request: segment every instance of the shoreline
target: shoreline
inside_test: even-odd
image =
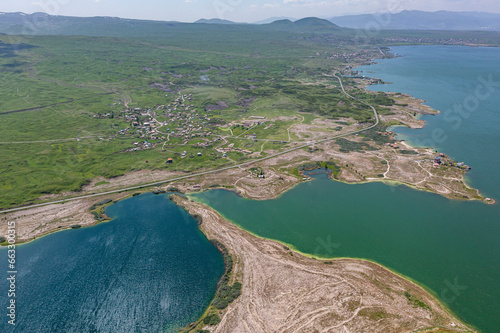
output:
[[[427,121],[422,119],[423,116],[438,116],[443,112],[431,106],[426,104],[427,100],[422,99],[405,92],[390,91],[386,94],[395,95],[403,95],[408,97],[431,111],[427,113],[423,112],[416,113],[415,118],[416,120],[420,120],[424,123],[421,128],[424,128]],[[487,204],[497,204],[497,200],[493,198],[483,196],[478,188],[476,189],[470,185],[467,180],[466,174],[464,174],[462,180],[466,187],[472,190],[476,190],[479,196],[483,197],[485,200],[475,199],[467,199],[462,201],[481,201]],[[441,195],[443,195],[435,191],[419,188],[410,183],[406,183],[398,180],[393,180],[397,183],[407,186],[413,189],[420,190]],[[364,90],[368,93],[376,93],[373,91],[366,88],[370,87],[381,83],[373,84],[367,83],[362,80],[360,82],[356,82],[361,84]],[[374,58],[367,64],[360,64],[352,67],[353,70],[362,66],[372,66],[377,64],[374,60],[381,59],[386,59],[384,58]],[[480,47],[500,47],[500,45],[476,45],[472,44],[470,45],[464,44],[466,45],[448,45],[451,46]],[[412,145],[404,139],[399,141],[404,141],[406,145],[414,149],[434,149],[434,147],[417,147]],[[401,123],[396,125],[391,125],[386,129],[388,130],[394,127],[403,127],[411,129],[415,129],[407,124]],[[404,56],[392,53],[391,46],[388,46],[389,50],[387,53],[391,54],[393,57],[389,59],[395,59]],[[373,76],[370,74],[377,74],[371,70],[366,77],[370,79],[383,80]],[[379,180],[373,179],[372,181],[380,181],[384,182],[384,180]],[[452,200],[460,200],[453,198],[448,198]],[[422,45],[413,45],[417,47]],[[387,84],[385,81],[381,84]],[[388,84],[393,84],[392,82]]]
[[[284,249],[292,252],[318,263],[326,261],[336,262],[351,261],[366,264],[374,265],[383,270],[387,271],[391,274],[412,284],[416,287],[421,289],[425,293],[434,300],[435,303],[444,311],[453,317],[461,326],[466,327],[468,332],[480,332],[471,325],[466,323],[461,319],[443,302],[439,299],[436,293],[429,288],[406,276],[370,259],[362,258],[338,257],[321,257],[302,252],[298,250],[292,245],[280,241],[259,236],[243,228],[235,222],[228,219],[215,210],[204,203],[199,201],[192,201],[191,197],[183,198],[175,196],[172,201],[180,207],[186,210],[189,214],[193,216],[193,208],[197,205],[202,206],[204,210],[210,211],[219,216],[225,223],[229,223],[242,232],[248,234],[257,239],[282,245]],[[214,235],[210,230],[206,230],[205,222],[206,216],[202,215],[203,221],[199,226],[200,231],[209,239],[211,233],[213,239]],[[197,322],[200,323],[204,316],[211,310],[209,306]],[[218,233],[215,233],[215,238],[227,247],[221,236],[217,237]],[[240,254],[230,250],[231,255],[238,257]],[[198,326],[188,328],[185,332],[189,332]],[[426,332],[431,330],[423,329]],[[199,211],[195,213],[198,215]]]
[[[209,207],[207,209],[211,209],[214,213],[222,216],[228,223],[232,224],[243,231],[255,237],[271,242],[280,244],[288,248],[293,252],[301,256],[318,261],[326,260],[339,261],[348,261],[369,263],[389,272],[394,275],[411,283],[420,288],[427,293],[447,312],[456,317],[459,322],[465,326],[471,326],[461,321],[450,309],[446,304],[439,300],[438,296],[432,290],[409,277],[399,273],[372,260],[364,258],[338,257],[323,257],[301,252],[294,246],[280,241],[259,236],[247,230],[240,225],[226,218],[222,214]],[[398,186],[403,185],[416,190],[423,190],[427,192],[434,193],[446,197],[450,200],[469,201],[474,201],[478,200],[488,204],[497,204],[496,200],[487,201],[479,198],[452,198],[444,194],[432,189],[426,189],[417,187],[417,185],[407,182],[403,178],[402,180],[388,179],[383,178],[381,179],[372,178],[358,181],[351,181],[343,179],[339,179],[329,178],[350,185],[363,184],[373,182],[381,182],[389,186]],[[299,184],[303,182],[300,176],[298,179],[282,188],[279,191],[271,193],[266,197],[257,198],[250,196],[247,190],[240,192],[241,187],[235,186],[240,179],[237,180],[233,188],[217,187],[213,189],[218,188],[233,192],[237,195],[250,200],[272,200],[278,198],[288,191],[292,190]],[[33,242],[53,233],[70,229],[70,227],[63,228],[59,227],[45,232],[30,239],[15,244],[20,246]],[[117,196],[124,196],[114,201],[109,205],[127,199],[135,195],[134,190],[130,190],[123,193],[117,194]],[[80,227],[82,228],[93,227],[99,225],[104,222],[109,222],[115,219],[111,219],[102,221],[95,219],[87,224]],[[482,196],[480,192],[472,187],[468,184],[466,174],[464,174],[461,178],[465,186],[471,190],[475,190],[479,196]],[[95,197],[98,199],[82,199],[85,203],[104,198],[110,197],[110,194]],[[5,221],[13,214],[7,213],[3,214],[0,210],[0,220]],[[142,194],[151,192],[152,186],[136,190]],[[166,188],[169,186],[176,186],[177,181],[171,183],[167,180],[160,188]],[[65,202],[62,204],[53,204],[55,211],[59,207],[62,209],[69,204]],[[208,234],[203,229],[203,225],[198,225],[200,231],[209,239]],[[192,193],[198,192],[193,190],[184,192],[189,198]],[[487,47],[479,45],[460,45],[458,46],[481,47]],[[411,95],[407,96],[414,101],[422,101]],[[24,207],[29,211],[37,209],[35,207]],[[260,161],[256,161],[255,164],[250,164],[250,166],[259,165]],[[200,176],[193,179],[195,181],[206,176]],[[278,168],[276,174],[284,173]],[[365,87],[364,88],[366,92],[370,93],[372,92]],[[208,206],[202,202],[196,202],[201,205]],[[208,307],[203,315],[210,311]],[[354,138],[352,133],[348,138]],[[409,127],[408,125],[394,125]],[[209,188],[202,188],[202,190],[209,190]],[[187,209],[176,203],[181,208]],[[88,209],[84,212],[90,213]],[[499,45],[492,45],[498,48]],[[290,155],[283,155],[284,158]],[[4,247],[0,245],[0,250]],[[437,114],[440,111],[436,110]],[[421,115],[419,114],[416,119]]]
[[[196,200],[198,199],[187,195],[188,200],[202,205],[207,207],[215,212],[228,222],[234,225],[238,228],[257,238],[263,239],[281,244],[287,247],[294,252],[308,258],[320,261],[339,260],[347,259],[350,260],[356,260],[371,263],[391,272],[393,274],[412,283],[421,288],[428,293],[448,312],[458,319],[460,318],[441,300],[439,298],[436,292],[424,284],[410,277],[399,272],[392,268],[386,266],[371,259],[358,257],[332,257],[316,255],[298,250],[295,245],[281,241],[277,239],[270,238],[259,235],[245,228],[239,224],[223,215],[222,213],[216,210],[201,200]],[[466,323],[461,319],[461,323],[477,331],[477,329],[471,325]],[[178,206],[185,209],[189,212],[183,205]],[[207,234],[200,228],[204,235]]]
[[[235,222],[230,220],[223,216],[217,211],[208,206],[203,201],[193,201],[189,194],[175,192],[171,192],[167,197],[168,198],[172,195],[185,202],[181,204],[176,200],[170,200],[180,208],[185,209],[192,217],[193,215],[189,208],[189,203],[199,204],[219,215],[226,221],[242,231],[251,235],[256,238],[275,243],[280,244],[289,249],[290,251],[317,262],[330,261],[334,261],[338,262],[346,260],[356,262],[369,263],[389,272],[394,275],[411,283],[422,290],[435,300],[443,310],[452,316],[462,325],[469,328],[471,332],[479,332],[476,328],[471,325],[466,323],[453,312],[445,303],[440,300],[435,292],[426,286],[411,278],[377,262],[366,258],[342,257],[323,257],[303,252],[299,250],[293,245],[281,241],[260,236],[247,230]],[[211,239],[203,227],[203,222],[197,226],[207,239]],[[203,315],[195,323],[200,323],[204,316],[210,313],[210,306],[203,312]],[[92,227],[102,223],[112,221],[113,217],[106,221],[97,221],[93,224],[85,227]],[[133,195],[128,195],[110,203],[108,205],[133,197]],[[151,193],[151,190],[140,194]],[[221,240],[216,237],[212,237],[212,239]],[[189,328],[186,332],[189,332],[193,329]],[[226,243],[220,242],[227,247]],[[30,241],[22,244],[32,243]],[[42,239],[40,237],[33,240]],[[234,254],[231,250],[230,254]],[[234,301],[239,302],[238,299]]]
[[[112,195],[123,191],[128,192],[136,190],[141,192],[152,187],[158,187],[167,186],[171,183],[177,183],[179,179],[194,177],[202,177],[204,173],[216,173],[226,171],[224,170],[219,170],[203,169],[200,173],[191,175],[180,172],[175,172],[171,175],[175,178],[162,180],[155,183],[149,183],[143,184],[139,183],[135,183],[129,188],[122,189],[114,187],[104,188],[102,193],[98,192],[85,191],[79,192],[67,192],[60,194],[47,195],[39,198],[54,198],[61,199],[56,201],[38,202],[6,208],[0,211],[0,216],[11,213],[11,210],[21,211],[36,208],[38,204],[44,206],[59,203],[63,204],[73,200],[79,200],[81,196],[94,196],[98,197]],[[386,92],[391,95],[398,95],[406,97],[423,107],[417,111],[414,117],[415,122],[420,124],[418,125],[399,122],[399,124],[388,124],[387,130],[393,127],[424,128],[426,122],[419,118],[425,115],[437,115],[442,112],[424,104],[426,101],[406,93],[396,92]],[[280,156],[259,158],[254,161],[245,162],[244,168],[267,160],[286,156],[287,152],[279,152]],[[434,193],[444,196],[447,195],[431,190],[412,186],[413,184],[402,180],[390,179],[392,181],[398,182],[416,189]],[[362,80],[353,80],[356,84],[361,85],[365,92],[370,93],[375,93],[366,88],[373,85]],[[371,179],[353,182],[346,181],[346,183],[362,183],[372,181],[380,181],[377,179]],[[466,183],[466,177],[462,177],[462,181],[466,184],[469,189],[477,190],[478,195],[482,196],[479,191]],[[416,147],[406,143],[407,146],[415,150],[420,149],[429,149],[432,147]],[[365,63],[361,64],[352,64],[352,70],[368,64]],[[374,65],[376,59],[383,59],[385,58],[374,57],[368,65]],[[326,143],[321,139],[320,142],[309,143],[312,145],[322,145]],[[124,175],[116,178],[125,178],[135,172],[129,172]],[[484,201],[485,203],[490,204],[496,203],[496,199],[489,202]],[[227,167],[230,168],[237,168],[237,165]],[[378,115],[383,119],[386,115]],[[334,138],[329,140],[327,142],[337,140]],[[370,76],[366,76],[367,78],[376,79]],[[391,53],[394,57],[392,58],[397,58],[397,56]],[[162,172],[159,170],[151,170],[154,171]],[[350,137],[355,134],[350,135],[345,136]],[[406,140],[396,140],[402,142]],[[262,200],[270,199],[267,197]],[[105,180],[111,181],[110,178]],[[428,109],[426,111],[421,109]]]
[[[387,179],[369,179],[353,182],[345,180],[328,177],[328,181],[332,181],[354,186],[372,183],[382,183],[388,186],[405,186],[413,190],[435,194],[446,198],[451,201],[469,201],[471,202],[478,201],[488,205],[493,205],[499,203],[494,199],[487,201],[477,198],[451,198],[430,189],[425,189],[414,186],[414,184],[405,182],[401,180]],[[299,180],[288,187],[284,188],[275,195],[271,196],[257,198],[249,196],[244,192],[240,192],[237,188],[215,187],[208,189],[203,189],[203,192],[213,190],[223,190],[231,192],[240,197],[250,200],[257,200],[261,201],[277,199],[287,192],[292,190],[297,186],[302,183],[316,180],[313,178],[310,180]],[[92,227],[104,223],[114,220],[111,217],[102,221],[93,218],[91,222],[80,226],[80,228],[72,228],[68,226],[54,229],[33,237],[16,241],[15,245],[18,246],[30,243],[52,234],[63,231]],[[124,200],[138,194],[153,193],[155,190],[145,189],[133,193],[129,192],[123,192],[119,194],[125,194],[105,205],[108,206],[122,200]],[[191,194],[199,193],[199,191],[172,191],[171,193],[181,194],[190,198]],[[1,243],[0,249],[7,246],[7,243]],[[196,200],[196,202],[206,205],[203,201]],[[479,191],[465,184],[472,190]],[[64,203],[53,204],[56,206]],[[234,224],[243,229],[239,224]],[[304,252],[300,254],[308,256]],[[167,185],[167,192],[170,185]],[[261,237],[256,235],[254,236]]]
[[[460,198],[450,198],[434,191],[427,189],[418,188],[411,183],[407,183],[399,180],[385,179],[371,179],[359,182],[349,182],[331,178],[332,180],[340,182],[344,184],[351,185],[359,185],[378,182],[383,183],[388,186],[405,186],[413,190],[429,193],[435,194],[446,198],[451,201],[463,201],[461,202],[469,201],[471,202],[478,201],[488,205],[492,205],[497,203],[496,199],[491,199],[491,201],[486,201],[481,199],[475,198],[462,199]],[[471,187],[466,184],[470,190],[477,190]]]
[[[280,178],[288,176],[286,184],[276,186],[261,182],[252,182],[244,179],[246,174],[237,174],[237,167],[227,170],[202,172],[198,175],[184,175],[180,173],[174,173],[170,176],[186,179],[176,179],[166,180],[157,184],[148,186],[144,185],[137,185],[131,182],[141,171],[118,177],[117,183],[134,184],[133,189],[127,191],[116,189],[115,184],[111,184],[108,191],[106,187],[102,188],[106,194],[97,193],[95,197],[89,198],[77,198],[71,197],[78,193],[64,193],[62,203],[47,203],[47,206],[35,207],[27,206],[16,212],[0,211],[0,220],[16,218],[34,212],[33,216],[47,208],[57,211],[59,208],[64,209],[76,203],[86,202],[90,203],[104,197],[121,198],[130,196],[134,193],[142,193],[149,192],[152,188],[167,189],[171,186],[181,188],[181,192],[187,194],[216,188],[220,188],[232,191],[238,195],[253,200],[268,200],[277,198],[287,191],[291,190],[298,184],[304,181],[302,177],[291,174],[288,170],[301,165],[307,161],[316,162],[325,161],[332,158],[337,160],[346,159],[352,164],[348,157],[356,156],[356,151],[348,153],[347,157],[339,153],[334,157],[330,154],[314,153],[309,156],[300,149],[265,160],[258,159],[247,163],[246,167],[257,165],[270,168],[270,171]],[[351,185],[373,182],[381,182],[389,186],[395,186],[403,185],[413,189],[437,194],[446,197],[451,200],[468,201],[480,201],[486,204],[497,204],[496,199],[484,197],[479,190],[472,187],[468,184],[465,172],[460,176],[460,180],[466,192],[474,193],[474,195],[459,195],[461,191],[442,185],[447,183],[440,183],[441,179],[436,182],[429,183],[433,186],[417,186],[417,180],[405,179],[406,174],[398,174],[387,177],[385,173],[389,172],[389,168],[384,174],[383,178],[377,178],[373,175],[360,178],[354,178],[346,176],[331,178],[336,181]],[[411,118],[407,115],[403,122],[399,121],[396,126],[414,127],[418,128],[425,126],[425,121],[417,119],[423,114],[437,114],[441,111],[424,104],[425,101],[408,94],[391,92],[392,97],[403,96],[403,102],[408,100],[414,103],[408,108],[415,113]],[[69,229],[70,225],[68,222],[53,227],[41,233],[37,232],[33,237],[29,234],[24,236],[15,244],[23,244],[58,231]],[[329,153],[339,151],[336,147],[330,147],[337,139],[315,144],[315,146],[322,147]],[[405,145],[416,152],[429,154],[430,148],[419,148],[411,146],[403,140],[395,142]],[[366,88],[370,85],[364,80],[355,80],[354,85],[362,86],[366,93],[374,93]],[[89,221],[87,216],[86,222],[81,227],[93,226],[101,222],[96,220]],[[342,168],[341,174],[348,170],[348,174],[361,170],[359,165],[346,170]],[[227,184],[219,184],[217,176],[229,177]],[[191,188],[190,182],[206,183],[197,189]],[[271,186],[275,187],[270,191],[263,190],[259,191],[248,186],[265,188]],[[393,153],[386,149],[385,145],[378,144],[381,153]],[[413,160],[406,158],[399,167],[412,162]],[[283,166],[280,161],[283,157],[287,160],[288,165]],[[69,196],[70,201],[64,201],[64,195]],[[161,175],[163,171],[154,171]],[[353,134],[346,137],[355,138]],[[381,118],[386,118],[386,115],[380,115]],[[359,155],[353,159],[362,158]],[[362,64],[353,66],[354,69]],[[388,128],[395,125],[388,124]],[[373,61],[381,58],[372,58]],[[212,187],[215,183],[219,186]],[[299,161],[293,161],[296,157]],[[233,177],[239,177],[236,181]],[[83,207],[77,207],[81,211]],[[402,107],[407,108],[408,104]],[[387,123],[387,118],[383,123]],[[416,171],[413,169],[408,172]],[[112,194],[108,192],[117,192]],[[72,224],[81,224],[77,222]]]

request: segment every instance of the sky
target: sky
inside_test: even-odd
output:
[[[253,22],[273,17],[284,17],[299,18],[311,16],[326,18],[337,16],[353,14],[396,13],[405,10],[412,10],[435,11],[439,10],[460,11],[475,11],[500,13],[500,0],[494,0],[13,0],[0,0],[0,12],[22,12],[26,13],[43,12],[53,15],[82,16],[110,16],[126,18],[161,20],[172,20],[184,22],[192,22],[202,18],[217,18],[230,20],[238,22]]]

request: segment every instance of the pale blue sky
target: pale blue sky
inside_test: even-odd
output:
[[[221,18],[241,22],[251,22],[271,17],[282,16],[299,18],[309,16],[314,16],[326,18],[349,14],[388,12],[394,13],[403,10],[417,10],[434,11],[439,10],[500,12],[500,0],[494,0],[139,0],[5,0],[0,0],[0,11],[7,12],[21,11],[26,13],[45,12],[54,15],[89,16],[112,16],[129,18],[165,20],[173,20],[191,22],[201,18]]]

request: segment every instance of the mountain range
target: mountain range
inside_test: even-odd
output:
[[[450,12],[442,11],[436,12],[405,11],[395,14],[356,15],[335,17],[328,20],[314,17],[303,18],[298,20],[285,18],[276,20],[272,18],[259,24],[238,23],[227,20],[215,19],[200,19],[193,24],[170,21],[159,21],[128,19],[113,17],[84,17],[56,16],[43,13],[24,14],[19,12],[13,13],[0,13],[0,33],[9,34],[110,36],[114,37],[129,36],[149,36],[162,35],[168,32],[175,33],[176,29],[189,26],[194,30],[199,29],[199,24],[205,24],[204,29],[218,30],[223,29],[250,29],[274,31],[283,31],[295,33],[335,33],[344,32],[349,33],[350,28],[379,28],[383,30],[464,30],[500,31],[500,14],[472,12]]]
[[[18,13],[0,13],[0,33],[38,35],[76,35],[120,37],[125,36],[153,36],[168,33],[175,33],[175,29],[188,27],[195,30],[199,28],[199,24],[204,24],[206,29],[218,30],[223,29],[232,29],[236,31],[240,29],[249,29],[275,31],[283,31],[297,33],[328,33],[337,32],[343,29],[329,21],[313,17],[305,18],[293,22],[287,19],[278,20],[270,23],[257,25],[258,24],[236,23],[231,21],[218,19],[201,19],[193,23],[186,23],[171,21],[156,21],[116,18],[117,17],[85,17],[55,16],[42,13],[25,14],[17,12]]]
[[[340,26],[350,28],[363,29],[367,27],[379,27],[383,30],[469,30],[500,31],[500,14],[477,12],[461,12],[439,11],[435,12],[413,11],[404,11],[394,14],[373,14],[355,15],[335,17],[328,19],[332,22]]]

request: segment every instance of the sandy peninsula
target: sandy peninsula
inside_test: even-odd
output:
[[[243,283],[242,295],[222,311],[218,311],[221,321],[217,326],[203,326],[203,324],[191,327],[187,332],[194,332],[198,329],[205,329],[211,332],[348,332],[474,332],[456,319],[434,298],[422,288],[375,263],[356,259],[337,259],[329,260],[309,258],[291,250],[282,244],[257,237],[237,227],[223,218],[215,211],[204,205],[179,196],[174,195],[173,200],[192,214],[202,216],[203,220],[200,227],[209,239],[217,240],[226,246],[233,258],[234,265],[231,279]]]

